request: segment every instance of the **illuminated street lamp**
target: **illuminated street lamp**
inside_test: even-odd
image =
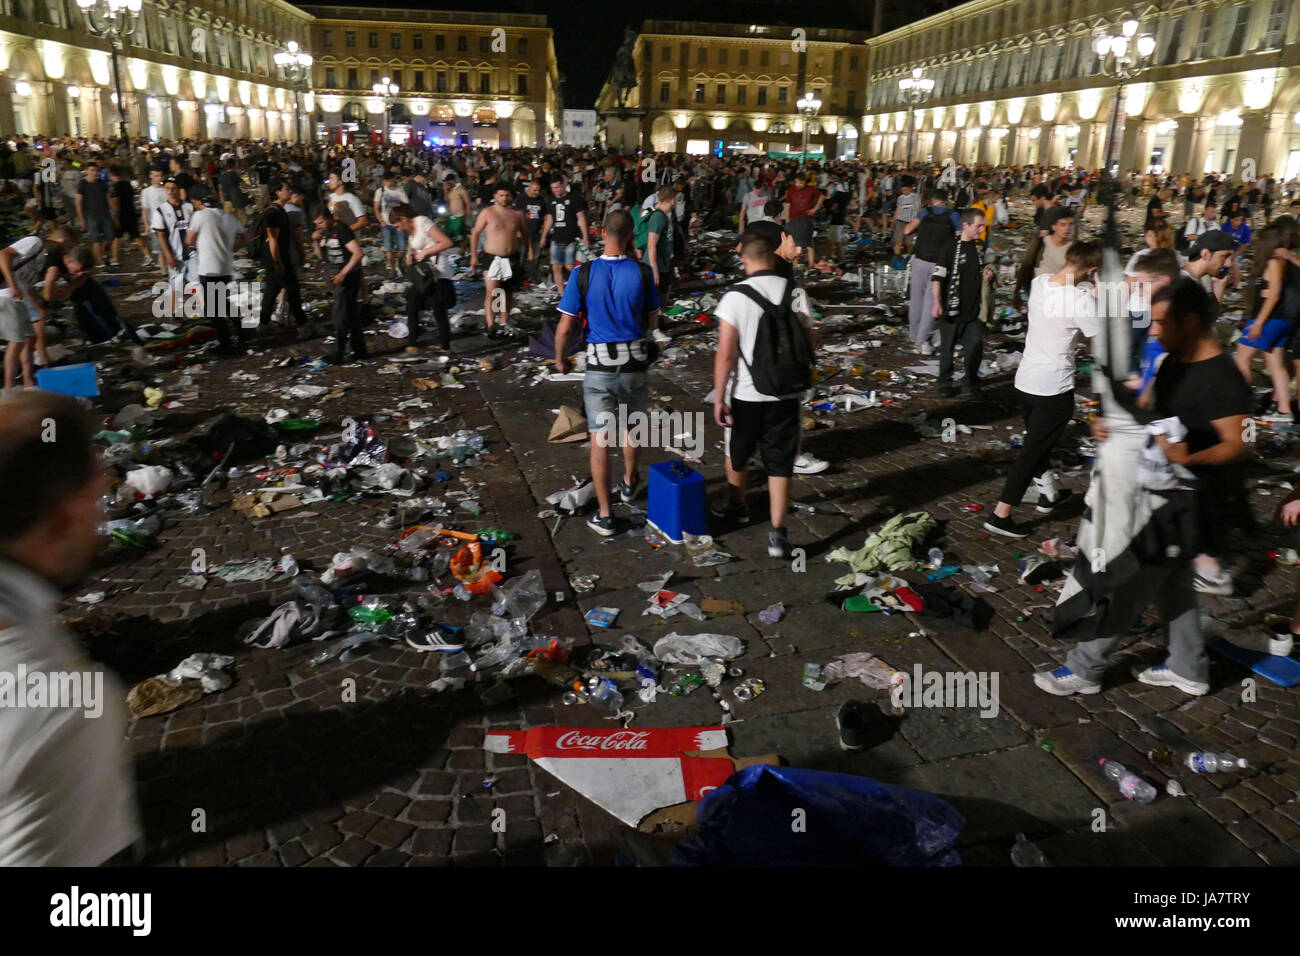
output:
[[[913,151],[915,132],[915,109],[929,99],[934,89],[935,81],[925,76],[921,67],[914,67],[910,76],[902,78],[897,82],[901,97],[908,105],[908,131],[906,145],[906,162],[905,167],[910,169]]]
[[[810,123],[819,111],[823,102],[811,92],[807,92],[797,101],[796,106],[804,118],[802,137],[802,150],[801,169],[806,163],[808,149],[809,129]]]
[[[295,141],[301,143],[300,114],[300,89],[304,80],[310,77],[310,69],[313,63],[313,56],[300,50],[296,40],[288,40],[285,49],[275,54],[273,58],[276,65],[282,69],[291,86],[294,100]]]
[[[88,28],[92,35],[107,39],[111,47],[112,65],[119,117],[119,128],[122,148],[129,151],[129,142],[125,101],[121,89],[119,65],[119,53],[124,47],[124,41],[134,35],[138,26],[143,0],[76,0],[78,6],[84,13]]]
[[[1092,33],[1092,48],[1098,56],[1102,73],[1116,79],[1115,96],[1110,115],[1103,173],[1103,185],[1113,184],[1111,168],[1118,130],[1124,84],[1131,82],[1151,65],[1156,46],[1156,39],[1148,34],[1137,35],[1140,25],[1137,20],[1130,19],[1123,22],[1119,32],[1113,34],[1103,27],[1097,27]]]
[[[379,83],[374,84],[372,88],[374,94],[382,100],[384,105],[384,144],[389,145],[390,127],[390,111],[393,104],[400,91],[398,85],[392,82],[389,76],[384,76]]]

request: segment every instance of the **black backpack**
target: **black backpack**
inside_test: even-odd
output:
[[[577,316],[580,320],[584,340],[588,329],[588,316],[586,302],[586,298],[590,280],[591,259],[579,266],[575,272],[579,292],[580,310]],[[654,283],[653,271],[649,265],[639,260],[635,260],[640,268],[642,281],[642,295],[641,299],[643,312],[642,319],[644,328],[647,315],[645,307],[649,300],[650,290]]]
[[[946,209],[942,215],[935,214],[932,207],[928,207],[919,214],[922,218],[915,232],[916,236],[913,251],[915,257],[928,262],[937,262],[946,244],[957,233],[951,221],[951,210]]]
[[[739,283],[728,291],[741,294],[757,304],[763,311],[755,338],[752,359],[746,359],[741,349],[740,358],[749,371],[756,390],[766,396],[781,398],[798,394],[812,386],[813,354],[805,329],[792,309],[794,283],[787,280],[785,292],[780,303],[770,302],[751,286]],[[774,274],[763,272],[754,275]]]
[[[261,259],[266,249],[266,227],[265,220],[267,207],[259,211],[248,223],[247,231],[250,238],[247,248],[248,255],[256,262]]]

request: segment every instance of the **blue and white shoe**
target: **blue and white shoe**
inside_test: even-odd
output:
[[[1192,696],[1205,696],[1209,690],[1208,683],[1187,679],[1177,674],[1164,665],[1155,665],[1141,670],[1134,668],[1133,673],[1137,680],[1148,685],[1174,687]]]
[[[1048,693],[1059,696],[1070,696],[1076,694],[1097,694],[1103,689],[1100,684],[1090,681],[1076,674],[1067,666],[1062,666],[1054,670],[1034,673],[1034,682],[1041,689]]]

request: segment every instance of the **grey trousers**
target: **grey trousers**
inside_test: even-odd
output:
[[[1189,564],[1175,567],[1146,567],[1112,596],[1115,635],[1077,643],[1067,656],[1066,663],[1072,672],[1090,681],[1099,682],[1107,664],[1108,656],[1124,638],[1125,634],[1154,596],[1156,607],[1167,628],[1169,653],[1165,663],[1177,675],[1190,680],[1208,682],[1209,664],[1200,627],[1199,610],[1193,584],[1193,569]]]
[[[909,323],[911,338],[915,344],[919,345],[929,339],[936,321],[933,315],[933,294],[932,277],[937,264],[913,257],[911,265]]]

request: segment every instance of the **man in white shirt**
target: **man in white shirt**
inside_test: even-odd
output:
[[[778,306],[784,299],[790,281],[773,272],[777,260],[770,239],[754,231],[742,235],[741,258],[748,278],[730,288],[714,312],[719,320],[719,341],[714,370],[714,420],[725,429],[726,469],[729,497],[726,502],[711,506],[711,513],[720,518],[743,521],[749,516],[745,502],[747,463],[755,451],[760,452],[768,480],[771,525],[768,555],[786,560],[792,554],[785,527],[790,494],[790,481],[799,452],[802,394],[768,395],[757,390],[751,369],[759,327],[764,318],[765,308],[749,296],[756,295],[770,306]],[[812,353],[811,321],[802,289],[792,292],[791,309],[808,337],[808,349]]]
[[[1212,202],[1205,205],[1202,216],[1189,218],[1184,228],[1184,236],[1193,243],[1202,235],[1211,230],[1220,229],[1220,225],[1217,221],[1217,205]]]
[[[225,211],[210,188],[203,183],[196,183],[189,193],[195,209],[186,240],[187,245],[194,248],[198,275],[203,297],[203,316],[213,325],[218,337],[220,354],[231,356],[240,354],[249,347],[249,338],[239,314],[243,309],[231,297],[234,270],[234,251],[247,243],[248,238],[234,215]],[[230,331],[232,321],[239,341],[239,351],[234,348]]]
[[[167,200],[153,212],[151,228],[158,238],[169,282],[174,292],[173,314],[180,314],[182,307],[181,300],[186,284],[197,281],[196,262],[192,254],[192,248],[186,244],[186,236],[194,210],[190,202],[180,200],[178,187],[174,179],[168,179],[165,184]]]
[[[60,593],[78,585],[98,550],[96,528],[103,519],[100,499],[108,487],[90,442],[98,425],[70,398],[43,391],[23,394],[0,406],[0,526],[6,530],[0,545],[0,673],[10,678],[9,695],[21,695],[22,705],[0,707],[0,866],[95,866],[120,860],[141,837],[128,747],[125,687],[104,666],[91,660],[55,619]],[[47,692],[37,702],[35,679],[43,677]]]
[[[164,185],[164,173],[154,165],[149,172],[149,185],[142,189],[140,197],[140,211],[144,235],[151,236],[151,247],[160,271],[166,278],[167,271],[157,236],[153,228],[153,217],[156,210],[167,201],[167,194]]]

